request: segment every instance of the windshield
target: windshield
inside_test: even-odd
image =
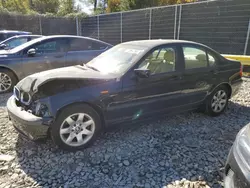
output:
[[[87,66],[97,70],[103,73],[108,73],[121,74],[125,72],[129,67],[131,67],[137,58],[142,55],[145,50],[145,47],[126,44],[121,44],[114,47],[95,58],[88,63],[87,62]]]
[[[25,43],[10,50],[13,54],[14,53],[21,51],[19,50],[22,50],[31,45],[34,44],[39,41],[42,40],[43,37],[39,38],[37,38],[28,42]]]

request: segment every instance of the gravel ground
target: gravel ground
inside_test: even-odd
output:
[[[2,95],[0,101],[0,124],[1,128],[0,137],[0,187],[6,188],[11,187],[101,187],[103,188],[110,187],[143,187],[148,188],[152,187],[185,188],[196,188],[221,187],[223,167],[228,153],[238,131],[245,125],[250,122],[250,79],[245,79],[240,93],[232,99],[229,105],[229,109],[221,117],[212,118],[200,113],[189,113],[162,118],[156,121],[153,120],[149,122],[124,126],[110,130],[101,136],[97,142],[91,147],[85,150],[72,153],[58,150],[50,141],[38,144],[30,141],[26,141],[19,137],[8,120],[5,105],[6,101],[10,94]]]

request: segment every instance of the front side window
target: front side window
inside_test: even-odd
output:
[[[50,53],[65,52],[67,50],[68,46],[67,40],[65,39],[52,39],[54,40],[50,40],[48,41],[42,42],[39,44],[33,45],[35,46],[31,48],[35,48],[37,54],[45,54]]]
[[[157,74],[171,72],[175,71],[176,59],[176,50],[173,48],[169,47],[165,48],[164,47],[156,50],[155,50],[147,56],[143,62],[139,66],[139,68],[148,69],[149,69],[152,75]]]
[[[208,66],[208,64],[206,52],[200,49],[192,47],[183,47],[183,51],[185,63],[185,69],[190,69],[203,68]]]

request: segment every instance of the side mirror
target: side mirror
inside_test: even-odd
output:
[[[36,50],[33,48],[31,49],[29,49],[27,53],[29,57],[30,56],[34,56],[36,54]]]
[[[4,49],[8,46],[5,44],[1,44],[0,47],[0,49]]]
[[[135,74],[140,77],[143,78],[148,78],[150,75],[150,70],[148,69],[134,69]]]

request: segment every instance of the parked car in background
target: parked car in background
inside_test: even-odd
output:
[[[18,81],[27,76],[34,73],[56,68],[64,67],[69,66],[86,63],[91,60],[98,55],[109,49],[113,45],[98,40],[85,37],[61,35],[55,36],[44,36],[23,44],[17,47],[10,50],[4,50],[0,51],[0,93],[9,92]]]
[[[21,45],[34,39],[41,37],[41,35],[16,35],[18,36],[14,36],[7,39],[1,42],[0,43],[0,50],[5,49],[5,50],[7,49],[11,49]]]
[[[8,30],[0,30],[0,42],[5,40],[13,36],[20,35],[29,35],[33,33],[24,31]]]
[[[238,134],[237,133],[236,139],[230,151],[226,164],[225,168],[225,172],[224,187],[227,188],[249,188],[250,186],[250,124],[249,124],[242,128]]]
[[[8,100],[7,105],[9,116],[17,130],[24,135],[33,140],[46,137],[49,133],[54,141],[62,149],[76,150],[87,146],[95,140],[100,130],[110,125],[128,121],[134,121],[163,114],[171,114],[200,108],[212,116],[217,116],[224,112],[227,106],[229,98],[236,94],[242,84],[242,67],[240,62],[226,59],[209,47],[194,42],[174,40],[148,40],[144,41],[136,41],[119,44],[95,58],[85,65],[74,66],[41,72],[27,77],[20,81],[14,89],[14,95]]]

